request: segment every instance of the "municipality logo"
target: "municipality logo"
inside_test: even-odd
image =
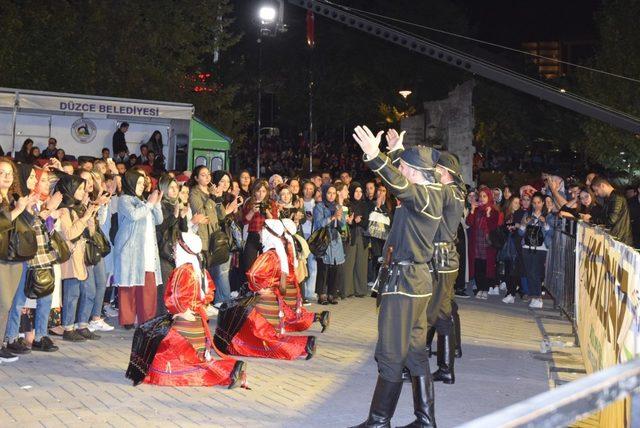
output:
[[[71,126],[71,132],[72,136],[77,142],[82,143],[88,143],[92,142],[95,138],[97,133],[97,129],[96,125],[92,120],[83,118],[75,121]]]

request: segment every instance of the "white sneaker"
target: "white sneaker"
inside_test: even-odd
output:
[[[217,316],[219,312],[219,309],[212,305],[208,305],[205,310],[207,317],[212,318],[210,317]]]
[[[515,302],[515,298],[514,296],[509,294],[504,298],[502,300],[503,303],[508,304],[512,304]]]
[[[105,322],[102,318],[97,320],[93,320],[89,322],[89,324],[88,329],[92,332],[97,331],[101,331],[106,332],[115,330],[114,329],[114,327]]]
[[[486,291],[481,292],[483,293],[482,298],[483,300],[487,300],[488,298],[488,292]]]
[[[505,291],[507,290],[507,286],[505,282],[504,281],[500,283],[499,288],[501,291]]]
[[[541,298],[533,298],[530,303],[529,306],[529,308],[535,309],[539,309],[543,308],[543,303]]]
[[[500,291],[499,287],[491,287],[488,292],[488,295],[500,295]]]
[[[482,291],[478,291],[475,296],[476,299],[483,299],[483,293]]]

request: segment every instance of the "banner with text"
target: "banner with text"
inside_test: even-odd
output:
[[[577,232],[576,267],[576,285],[577,327],[580,344],[587,372],[592,373],[635,358],[639,354],[640,330],[638,321],[640,282],[640,254],[632,248],[612,239],[604,230],[580,222]],[[605,408],[600,414],[601,426],[628,426],[628,405],[624,401]]]

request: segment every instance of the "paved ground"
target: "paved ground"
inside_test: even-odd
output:
[[[318,355],[309,361],[277,361],[249,359],[249,380],[252,390],[209,388],[175,388],[146,386],[132,387],[124,377],[133,333],[122,330],[103,334],[103,339],[97,342],[74,344],[57,341],[61,350],[53,354],[32,353],[16,363],[0,365],[0,426],[223,426],[344,427],[361,422],[366,416],[376,375],[372,352],[376,336],[376,315],[373,298],[347,300],[332,308],[333,318],[330,330],[319,336]],[[554,384],[549,376],[552,360],[540,352],[544,337],[558,345],[558,341],[545,332],[543,324],[545,311],[534,313],[522,303],[506,306],[495,296],[486,301],[466,300],[460,301],[463,327],[463,357],[456,365],[457,383],[451,386],[436,384],[436,408],[438,427],[452,427],[544,391]],[[406,384],[392,424],[406,424],[412,420],[411,388]]]

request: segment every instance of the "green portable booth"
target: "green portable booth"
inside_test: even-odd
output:
[[[207,165],[211,171],[223,169],[229,170],[230,162],[230,147],[232,142],[231,138],[225,135],[214,127],[193,116],[190,123],[188,154],[188,169],[190,170],[199,165]]]

